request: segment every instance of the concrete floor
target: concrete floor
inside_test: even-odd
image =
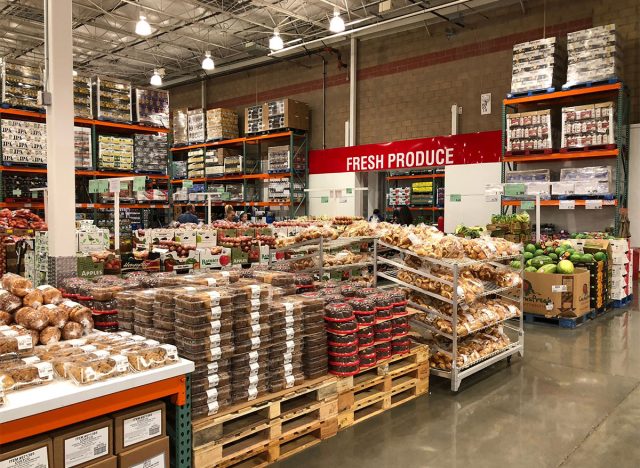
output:
[[[430,393],[341,432],[336,436],[276,465],[281,468],[317,467],[354,468],[383,467],[543,467],[640,467],[640,314],[637,303],[628,310],[617,309],[574,330],[561,329],[543,325],[527,325],[525,329],[525,357],[514,356],[511,365],[499,363],[463,382],[457,395],[449,391],[449,381],[432,376]]]

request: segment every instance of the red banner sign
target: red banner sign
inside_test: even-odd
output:
[[[435,166],[500,162],[501,151],[501,131],[496,131],[398,141],[379,144],[372,144],[310,151],[309,174],[381,171],[421,168]]]

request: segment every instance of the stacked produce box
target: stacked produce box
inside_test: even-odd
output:
[[[38,110],[42,107],[37,102],[38,92],[43,90],[40,68],[19,64],[11,61],[3,60],[0,62],[2,77],[2,102],[10,106]]]
[[[84,76],[78,75],[73,77],[74,101],[74,111],[75,117],[90,119],[93,119],[92,94],[91,78]]]
[[[265,130],[266,128],[264,124],[263,113],[263,105],[258,105],[254,106],[248,107],[245,110],[245,134],[257,133]]]
[[[604,145],[615,145],[616,141],[615,136],[615,107],[613,102],[603,102],[605,103],[590,104],[581,106],[565,107],[562,110],[562,140],[561,147],[570,149],[575,148],[580,148]]]
[[[551,37],[543,39],[517,44],[513,46],[513,61],[512,72],[511,93],[520,93],[532,90],[539,90],[553,88],[560,85],[564,81],[566,69],[565,62],[566,53],[563,49],[558,38]]]
[[[612,254],[611,263],[611,281],[610,298],[615,301],[623,301],[629,296],[633,294],[633,253],[628,239],[609,240]]]
[[[75,167],[81,169],[91,169],[93,165],[92,158],[92,138],[91,129],[87,127],[79,127],[77,125],[74,129],[74,143],[75,163]]]
[[[416,205],[433,206],[434,202],[433,189],[433,181],[424,181],[422,182],[415,182],[411,184],[411,192],[410,201],[412,205]]]
[[[121,136],[98,135],[98,169],[112,169],[124,171],[133,169],[134,151],[134,145],[133,138]]]
[[[191,109],[187,111],[188,121],[187,129],[188,137],[188,143],[191,144],[203,143],[206,139],[205,114],[203,109],[200,108],[196,109]]]
[[[135,93],[135,99],[136,117],[138,122],[159,127],[169,128],[169,92],[156,89],[146,89],[136,88]]]
[[[4,202],[13,201],[23,201],[27,202],[34,201],[41,201],[43,198],[43,191],[31,192],[30,189],[41,189],[47,186],[47,180],[46,175],[32,174],[8,173],[3,175],[2,186],[2,194]]]
[[[389,206],[397,206],[406,205],[410,204],[411,200],[411,187],[400,187],[398,188],[389,188],[389,192],[387,196],[387,201]]]
[[[189,150],[187,154],[187,177],[191,179],[192,178],[200,178],[204,177],[204,152],[205,152],[203,148],[199,148],[197,149]]]
[[[506,152],[515,152],[533,150],[552,150],[557,139],[556,140],[557,131],[552,128],[551,115],[551,111],[548,109],[538,111],[519,113],[507,114],[507,141]]]
[[[207,141],[214,141],[238,138],[239,134],[238,123],[238,115],[234,110],[220,108],[206,110],[206,129]]]
[[[179,108],[173,110],[173,123],[172,127],[173,137],[173,144],[176,146],[181,146],[189,144],[188,129],[188,108]]]
[[[560,172],[560,182],[556,183],[552,183],[554,194],[560,194],[559,191],[564,195],[595,195],[604,196],[612,194],[613,190],[612,175],[611,167],[605,166],[595,166],[597,167],[574,168],[563,168]]]
[[[243,164],[242,162],[243,158],[237,150],[225,150],[223,157],[224,171],[224,175],[243,174]]]
[[[611,24],[574,32],[567,33],[568,64],[566,88],[580,83],[605,80],[618,79],[622,76],[623,57],[620,37],[614,24]]]
[[[138,134],[134,135],[134,168],[139,171],[165,173],[166,171],[167,149],[167,135],[162,132],[157,134]]]
[[[7,119],[2,119],[2,161],[25,164],[46,164],[47,158],[46,124],[37,122],[22,121]]]
[[[102,77],[97,77],[94,85],[96,102],[95,109],[97,119],[127,122],[132,121],[131,84],[128,82]]]
[[[525,184],[525,195],[536,196],[534,195],[539,195],[543,198],[549,198],[551,194],[550,183],[550,173],[549,169],[540,169],[536,170],[510,171],[505,174],[505,182],[508,184]]]
[[[275,173],[290,172],[290,148],[287,144],[286,146],[277,146],[269,147],[267,152],[268,156],[268,173]]]
[[[204,163],[205,165],[204,169],[206,177],[220,177],[224,175],[224,162],[223,164],[224,150],[222,149],[207,149],[205,153],[205,158]]]

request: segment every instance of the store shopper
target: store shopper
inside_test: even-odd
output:
[[[375,220],[375,221],[380,222],[384,221],[383,217],[381,215],[380,210],[376,208],[375,210],[374,208],[373,214],[370,216],[369,221],[371,222]]]
[[[225,205],[225,220],[229,222],[237,222],[237,219],[235,211],[231,205]]]
[[[407,226],[413,224],[413,217],[411,212],[408,206],[404,205],[400,208],[398,216],[398,224]]]
[[[192,223],[196,224],[200,222],[195,212],[195,206],[191,204],[185,207],[184,211],[178,218],[178,222],[181,224]]]
[[[238,215],[238,221],[243,224],[248,224],[249,222],[249,216],[247,212],[243,211]]]

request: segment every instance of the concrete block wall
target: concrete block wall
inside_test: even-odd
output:
[[[464,108],[460,120],[460,133],[500,129],[501,100],[510,88],[512,44],[545,36],[564,35],[568,32],[602,24],[616,23],[625,38],[624,57],[625,79],[632,92],[632,122],[640,122],[640,2],[636,0],[548,0],[544,12],[542,0],[524,1],[526,12],[522,13],[519,5],[496,8],[480,15],[467,12],[464,16],[465,29],[453,27],[446,22],[427,28],[423,25],[387,36],[362,39],[359,46],[358,73],[358,116],[357,143],[362,144],[445,134],[450,133],[450,105],[457,104]],[[335,54],[323,52],[327,61],[325,138],[323,142],[322,75],[322,61],[318,55],[282,61],[255,69],[206,80],[206,107],[227,107],[236,109],[241,116],[245,106],[275,98],[288,97],[308,103],[312,112],[311,148],[344,146],[344,122],[348,120],[349,102],[348,70],[339,66]],[[171,89],[171,108],[186,106],[197,107],[201,102],[201,84],[195,83]],[[480,116],[480,97],[482,93],[492,93],[492,115]],[[348,43],[337,48],[344,63],[349,59]]]

